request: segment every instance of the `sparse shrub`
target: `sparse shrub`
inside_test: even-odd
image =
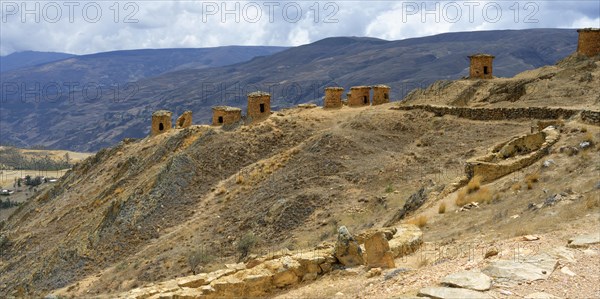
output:
[[[600,206],[600,198],[597,197],[591,194],[589,194],[585,204],[586,209],[590,209],[599,208]]]
[[[462,206],[468,203],[467,198],[466,200],[467,193],[467,189],[466,189],[462,188],[464,189],[459,190],[456,197],[455,204],[458,206]]]
[[[446,210],[446,204],[443,202],[439,204],[438,209],[438,213],[440,214],[444,214]]]
[[[414,218],[407,223],[412,224],[413,224],[419,227],[420,228],[424,228],[427,223],[428,220],[427,217],[428,216],[422,215],[419,216]]]
[[[495,197],[497,197],[493,191],[486,187],[481,187],[476,191],[470,192],[472,193],[467,193],[468,187],[467,185],[467,189],[461,189],[458,193],[455,202],[456,206],[463,206],[467,204],[472,202],[483,203],[491,203]]]
[[[588,143],[593,144],[593,134],[590,132],[586,132],[583,137],[582,141],[585,142],[590,142]]]
[[[394,190],[393,186],[390,184],[388,184],[385,190],[386,193],[392,193]]]
[[[9,240],[7,236],[2,234],[0,234],[0,254],[3,251],[5,247],[9,244]]]
[[[470,202],[487,203],[487,204],[491,203],[493,198],[493,194],[490,189],[486,187],[481,187],[477,192],[473,193],[469,196]]]
[[[520,189],[521,191],[522,186],[521,184],[517,182],[518,183],[513,184],[510,189],[514,192],[517,193]]]
[[[580,132],[585,133],[587,132],[587,128],[585,127],[581,127],[580,130]]]
[[[429,263],[429,259],[425,257],[424,257],[420,259],[419,258],[418,267],[419,268],[426,267]]]
[[[252,233],[246,233],[240,240],[237,245],[237,249],[240,253],[240,260],[244,259],[256,244],[257,240],[256,236]]]
[[[226,188],[222,187],[221,187],[217,189],[216,194],[217,195],[221,195],[226,193],[227,192]]]
[[[475,176],[468,182],[467,187],[467,193],[471,193],[475,191],[479,190],[481,183],[481,177],[479,176]]]
[[[527,188],[531,190],[533,188],[533,184],[539,181],[539,173],[537,172],[535,172],[530,174],[525,177],[525,182],[527,186]]]
[[[190,269],[194,275],[197,274],[197,270],[198,266],[203,265],[205,265],[211,262],[214,258],[210,253],[202,249],[200,249],[189,252],[187,257],[188,265]]]

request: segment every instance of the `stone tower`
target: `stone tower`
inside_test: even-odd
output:
[[[180,129],[190,127],[192,124],[192,111],[187,110],[177,119],[176,124],[176,128]]]
[[[353,107],[369,106],[371,104],[370,101],[370,93],[371,87],[369,86],[356,86],[350,88],[350,96],[348,99],[348,106]]]
[[[390,93],[390,87],[386,85],[377,85],[373,86],[373,100],[372,104],[374,105],[378,105],[391,102],[390,101],[389,97]]]
[[[216,126],[233,124],[239,122],[241,119],[241,109],[239,108],[227,106],[217,106],[212,108],[213,112],[213,118],[212,124]]]
[[[251,121],[259,120],[268,117],[270,114],[270,102],[271,94],[264,92],[259,91],[248,94],[248,100],[247,115]]]
[[[592,57],[600,54],[600,28],[587,28],[583,29],[576,30],[579,34],[578,40],[577,53],[582,54],[589,57]]]
[[[342,107],[342,95],[344,91],[345,90],[341,87],[329,87],[325,88],[325,96],[323,106],[325,108],[338,108]]]
[[[172,127],[172,112],[165,110],[160,110],[153,112],[152,117],[151,136],[155,136],[170,130]]]
[[[470,60],[470,72],[469,79],[493,79],[493,62],[494,56],[486,54],[474,54],[476,55],[469,56]]]

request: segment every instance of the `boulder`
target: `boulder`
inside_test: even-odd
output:
[[[599,231],[594,233],[589,234],[585,235],[582,235],[569,239],[568,244],[567,246],[573,248],[580,248],[587,247],[590,245],[596,244],[600,243],[600,235]]]
[[[441,283],[448,286],[452,287],[456,287],[469,289],[479,291],[486,291],[490,289],[492,281],[490,277],[480,272],[472,271],[465,271],[448,275],[442,279]]]
[[[387,240],[386,235],[382,232],[377,232],[379,233],[372,234],[370,238],[365,241],[365,249],[367,257],[367,266],[374,268],[395,268],[394,257]]]
[[[494,278],[496,282],[511,284],[515,284],[521,282],[529,282],[537,280],[543,280],[547,279],[557,266],[559,261],[555,258],[547,254],[541,254],[532,257],[524,258],[520,261],[508,260],[498,260],[494,261],[488,266],[482,272]]]
[[[444,299],[449,298],[454,299],[458,298],[465,299],[490,299],[494,298],[485,293],[480,292],[466,289],[455,288],[443,287],[427,287],[422,289],[418,292],[417,296],[422,297],[427,297],[439,299]]]
[[[334,248],[334,255],[340,263],[344,265],[349,267],[356,266],[364,264],[363,254],[359,244],[351,234],[345,226],[341,226],[338,230],[338,236],[337,241]]]

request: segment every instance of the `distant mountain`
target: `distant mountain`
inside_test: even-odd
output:
[[[187,49],[153,49],[116,51],[70,57],[70,58],[31,67],[18,69],[2,74],[2,80],[6,82],[30,82],[34,83],[55,82],[76,82],[82,85],[90,84],[108,86],[125,82],[132,82],[169,72],[187,69],[199,69],[229,65],[246,61],[258,56],[269,55],[287,49],[283,47],[242,46],[228,46],[224,47]]]
[[[0,72],[4,72],[16,69],[33,66],[60,60],[76,56],[72,54],[53,52],[48,52],[26,51],[21,52],[17,52],[4,56],[0,56]]]
[[[209,123],[211,106],[225,104],[244,108],[246,104],[246,93],[257,90],[272,92],[272,107],[278,109],[304,102],[321,103],[324,87],[334,85],[348,88],[355,85],[387,84],[392,87],[391,99],[399,100],[412,89],[426,86],[439,79],[455,79],[468,75],[468,55],[481,52],[495,55],[494,72],[496,76],[512,76],[522,71],[554,63],[576,50],[577,31],[564,29],[532,29],[451,33],[396,41],[388,41],[370,38],[346,37],[329,38],[237,64],[211,68],[179,70],[139,80],[117,95],[109,89],[92,89],[78,91],[71,96],[64,93],[54,99],[49,97],[38,103],[29,98],[23,102],[20,93],[9,96],[0,105],[2,134],[0,141],[21,146],[35,144],[81,151],[90,151],[114,144],[126,137],[142,137],[148,134],[151,112],[160,109],[168,109],[178,114],[188,109],[194,111],[194,123]],[[137,64],[129,65],[131,74],[138,71]],[[76,71],[76,67],[72,65],[64,71]],[[105,63],[113,63],[110,58]]]

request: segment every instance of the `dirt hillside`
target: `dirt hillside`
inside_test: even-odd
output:
[[[201,271],[212,271],[240,259],[239,242],[250,233],[257,242],[251,253],[260,254],[273,250],[309,248],[325,241],[335,241],[337,228],[344,224],[351,232],[416,220],[422,227],[426,244],[462,244],[467,241],[501,242],[529,234],[544,234],[541,240],[555,240],[554,234],[598,232],[599,200],[600,131],[597,123],[582,120],[580,112],[567,119],[553,119],[560,131],[560,139],[542,159],[512,174],[477,187],[485,187],[490,197],[477,208],[460,212],[455,200],[466,182],[465,163],[470,159],[485,155],[496,145],[530,132],[540,119],[527,117],[493,120],[477,120],[451,115],[439,115],[422,109],[398,110],[399,106],[430,104],[466,107],[514,107],[547,106],[598,112],[600,89],[600,60],[569,57],[557,65],[527,72],[510,79],[462,80],[435,84],[427,90],[411,92],[406,102],[359,108],[344,108],[332,110],[297,108],[274,112],[267,120],[249,126],[215,127],[197,125],[138,140],[128,139],[79,163],[53,188],[31,200],[1,224],[0,296],[42,296],[59,289],[62,295],[78,297],[103,296],[108,297],[153,282],[191,275],[188,259],[190,253],[202,247],[212,258],[203,265]],[[423,284],[447,272],[428,267],[438,259],[429,258],[424,262],[410,262],[406,265],[414,274],[373,280],[346,278],[349,290],[341,291],[339,278],[330,277],[277,293],[284,297],[333,297],[339,292],[356,297],[414,295]],[[422,188],[424,192],[424,205],[417,210],[398,216],[407,199]],[[560,204],[544,206],[544,201],[560,193]],[[597,285],[583,284],[594,295],[598,295]],[[437,96],[451,91],[458,96]],[[448,263],[454,269],[465,265]],[[446,212],[439,214],[442,201]],[[598,263],[598,255],[591,260]]]

